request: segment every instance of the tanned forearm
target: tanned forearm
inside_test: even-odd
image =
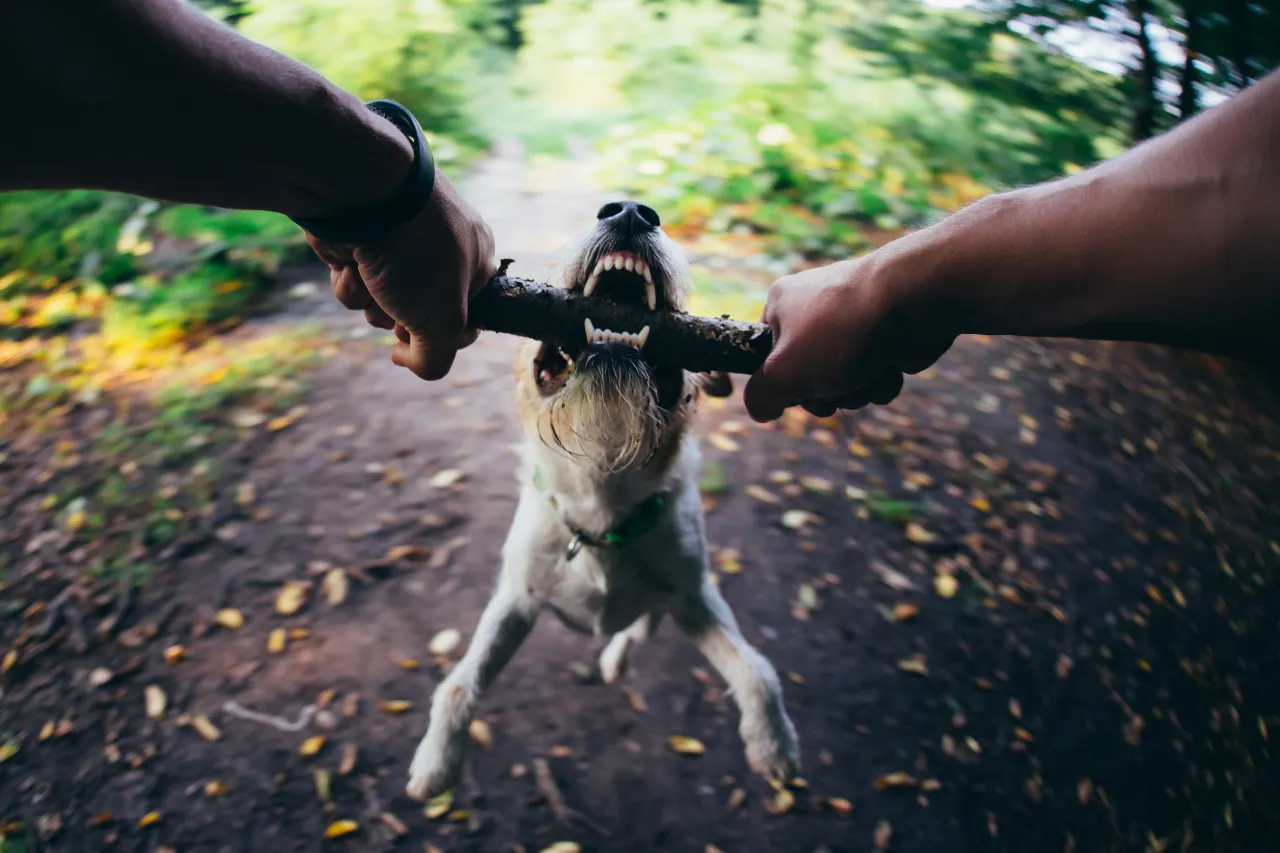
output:
[[[168,200],[247,209],[267,209],[297,216],[327,216],[390,196],[407,176],[413,156],[407,142],[393,126],[307,68],[242,37],[177,0],[42,0],[0,3],[0,112],[0,189],[104,188]]]
[[[955,310],[961,332],[1148,340],[1238,355],[1270,357],[1276,347],[1267,343],[1280,319],[1280,75],[1273,74],[1232,100],[1115,159],[1073,177],[988,198],[936,226],[905,239],[888,254],[903,261],[901,281],[921,282],[920,313],[935,316],[943,303]]]

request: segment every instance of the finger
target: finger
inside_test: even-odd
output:
[[[366,321],[371,325],[377,328],[391,330],[395,328],[396,324],[394,320],[375,302],[370,301],[364,310]]]
[[[349,248],[323,241],[306,232],[306,239],[318,258],[332,268],[336,269],[346,265],[352,261],[352,254]]]
[[[878,405],[886,405],[898,396],[904,386],[904,377],[901,372],[892,370],[880,376],[880,377],[865,389],[865,395],[870,403]]]
[[[397,342],[392,351],[392,359],[393,363],[407,368],[416,375],[425,380],[434,381],[444,378],[451,368],[456,355],[457,345],[451,341],[433,340],[429,343],[426,337],[419,335],[412,335],[409,343]]]
[[[402,342],[407,344],[411,339],[410,333],[408,331],[405,327],[397,323],[394,327],[394,333],[398,341]]]
[[[354,265],[350,264],[331,272],[331,279],[335,297],[345,307],[351,310],[364,310],[373,302],[370,294]]]
[[[819,418],[827,418],[833,416],[839,407],[835,402],[823,400],[821,401],[808,401],[801,404],[804,409],[812,415]]]
[[[459,350],[469,347],[475,343],[480,334],[479,330],[468,328],[456,339],[456,345]]]

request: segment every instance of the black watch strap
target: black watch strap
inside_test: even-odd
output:
[[[400,104],[389,100],[377,100],[366,103],[367,108],[391,122],[409,139],[415,153],[410,173],[395,194],[381,202],[351,209],[338,216],[309,218],[290,217],[293,221],[314,236],[329,243],[362,244],[377,241],[417,215],[426,204],[433,190],[435,179],[435,164],[421,128],[413,114]]]

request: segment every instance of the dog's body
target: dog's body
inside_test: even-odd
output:
[[[798,770],[798,747],[773,666],[742,637],[730,609],[709,577],[696,443],[688,431],[702,379],[681,371],[650,368],[641,357],[648,330],[624,335],[588,327],[576,363],[554,346],[532,344],[522,349],[517,362],[517,410],[523,438],[520,499],[506,543],[497,589],[483,612],[468,651],[435,692],[428,731],[419,745],[410,768],[409,795],[422,800],[455,784],[466,753],[470,722],[480,697],[527,636],[540,609],[551,608],[570,628],[611,637],[599,658],[602,677],[611,684],[624,672],[630,646],[647,638],[666,613],[693,640],[728,683],[742,713],[740,729],[751,769],[772,780],[789,780]],[[689,269],[681,251],[660,230],[655,212],[627,201],[602,207],[597,226],[570,254],[558,274],[560,286],[619,301],[644,299],[650,308],[684,309]]]

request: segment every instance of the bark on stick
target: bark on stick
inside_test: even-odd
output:
[[[653,312],[637,306],[620,304],[596,297],[586,297],[529,280],[498,275],[492,278],[484,290],[472,299],[469,310],[470,325],[475,328],[551,342],[574,355],[585,345],[584,319],[590,318],[595,327],[624,332],[637,332],[647,325],[651,330],[644,351],[646,360],[656,365],[678,367],[693,372],[753,373],[761,366],[773,346],[772,330],[766,325],[719,318],[709,318],[668,311]]]

